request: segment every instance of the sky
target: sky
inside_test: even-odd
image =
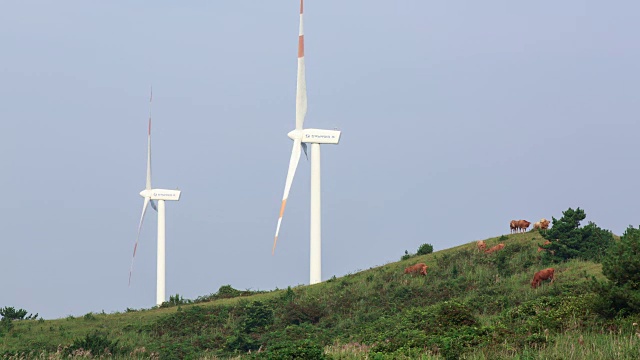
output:
[[[294,128],[299,1],[39,1],[31,0],[0,3],[0,229],[0,305],[26,309],[47,319],[155,306],[157,213],[148,210],[129,287],[128,276],[143,198],[138,195],[145,185],[149,89],[153,86],[152,187],[183,190],[180,202],[166,202],[166,292],[190,299],[214,293],[225,284],[241,290],[270,290],[309,283],[309,241],[310,163],[302,157],[290,194],[275,255],[271,251],[292,143],[286,134]],[[559,218],[568,207],[585,209],[588,220],[621,235],[629,225],[639,226],[638,187],[640,77],[639,2],[629,0],[612,3],[582,0],[522,2],[501,0],[454,2],[414,0],[306,0],[305,5],[305,48],[308,107],[305,127],[343,130],[339,145],[322,145],[322,280],[398,261],[405,251],[414,252],[425,242],[439,250],[508,233],[510,219]]]

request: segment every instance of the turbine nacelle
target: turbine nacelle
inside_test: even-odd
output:
[[[148,198],[151,200],[158,200],[177,201],[179,200],[181,192],[180,190],[156,189],[150,189],[148,190],[144,190],[140,192],[140,196],[144,198]]]
[[[337,130],[313,129],[304,129],[302,130],[293,130],[288,133],[288,137],[294,140],[299,140],[304,143],[334,144],[338,144],[340,139],[341,131]]]

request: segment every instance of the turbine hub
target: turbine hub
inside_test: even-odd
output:
[[[144,189],[146,190],[143,190],[139,193],[141,197],[145,198],[146,197],[151,197],[152,193],[151,195],[151,190]]]
[[[302,130],[291,130],[287,135],[290,139],[294,140],[298,139],[302,139],[303,135]]]

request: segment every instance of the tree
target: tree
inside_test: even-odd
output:
[[[541,247],[548,250],[543,256],[549,261],[554,262],[558,262],[574,258],[580,258],[586,260],[601,261],[606,251],[613,243],[613,236],[610,231],[599,227],[592,222],[580,229],[580,222],[586,218],[585,212],[578,207],[575,211],[571,208],[563,212],[562,218],[558,219],[552,218],[553,227],[541,235],[552,243]]]
[[[612,245],[602,262],[602,272],[609,281],[605,283],[594,282],[595,289],[600,295],[599,302],[596,303],[596,310],[605,316],[614,317],[621,314],[623,315],[627,314],[640,312],[640,227],[637,229],[631,226],[629,226],[619,241]]]
[[[604,275],[617,286],[626,286],[631,289],[636,290],[640,290],[640,225],[638,229],[630,226],[621,237],[619,242],[615,243],[609,250],[602,263],[603,267],[602,270]]]
[[[9,332],[13,327],[12,320],[29,320],[37,318],[38,314],[32,315],[27,316],[27,311],[23,309],[16,310],[14,307],[5,307],[0,309],[0,316],[2,316],[2,319],[0,319],[0,336],[4,331]]]
[[[27,317],[27,310],[21,309],[17,310],[13,307],[5,307],[0,309],[0,315],[3,319],[12,320],[25,320],[36,319],[38,315],[37,313],[34,315],[31,314]]]

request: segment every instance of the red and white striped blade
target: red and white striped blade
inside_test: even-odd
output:
[[[151,134],[150,136],[151,128],[151,110],[152,94],[152,90],[151,88],[150,100],[149,111],[148,132],[148,147],[147,168],[146,185],[145,189],[150,191],[151,187]]]
[[[303,0],[300,1],[300,19],[299,30],[298,53],[298,69],[297,78],[296,101],[296,130],[303,130],[303,125],[307,111],[307,97],[305,73],[304,50],[303,12]]]
[[[150,199],[149,197],[145,197],[141,216],[139,223],[136,241],[134,247],[132,260],[130,269],[129,278],[129,286],[130,286],[133,267],[134,262],[138,244],[140,234],[144,218]]]
[[[282,220],[290,190],[292,183],[299,161],[301,154],[301,140],[297,139],[294,142],[291,154],[287,176],[285,186],[279,217],[272,250],[272,255],[274,254],[279,233]]]

